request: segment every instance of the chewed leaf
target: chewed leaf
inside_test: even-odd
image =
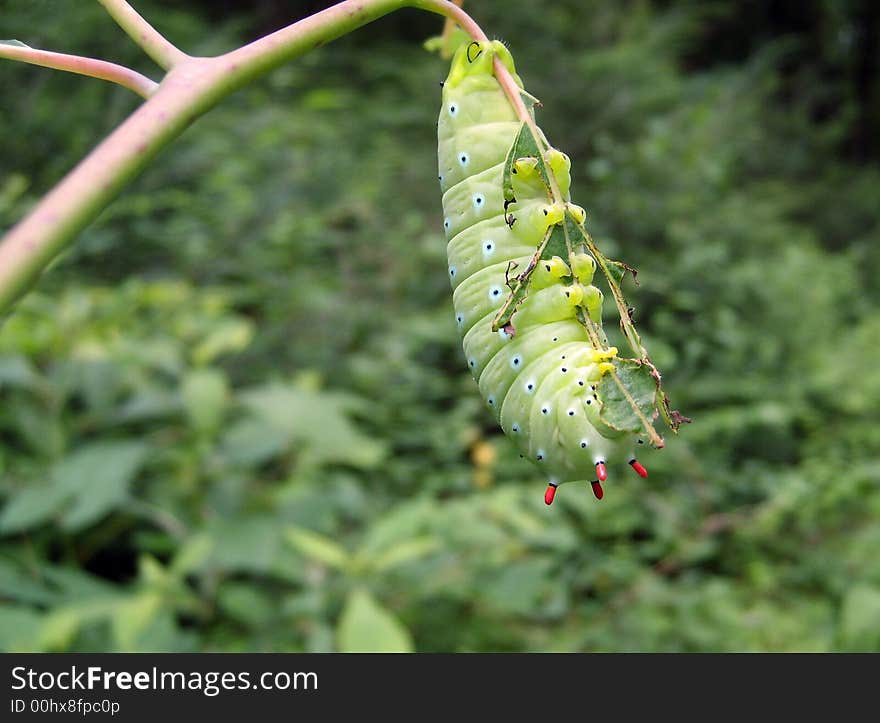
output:
[[[630,317],[628,305],[618,283],[623,277],[625,270],[635,271],[623,263],[610,260],[602,254],[589,234],[568,215],[565,221],[565,228],[569,243],[572,248],[584,244],[593,256],[604,275],[610,289],[619,313],[621,329],[633,352],[639,359],[647,360],[647,353],[642,343],[639,335]]]
[[[657,413],[657,386],[649,368],[635,360],[613,359],[614,370],[603,377],[598,390],[603,403],[600,413],[600,418],[611,427],[619,431],[638,433],[644,431],[655,447],[663,447],[663,442],[653,427],[652,421]]]
[[[5,40],[0,40],[0,45],[5,45],[24,48],[30,49],[30,46],[25,44],[20,41],[12,39]]]
[[[536,106],[541,107],[542,105],[541,101],[536,97],[524,89],[520,89],[520,96],[527,108],[531,111],[533,116],[534,116],[533,108]]]
[[[623,277],[628,273],[631,275],[636,286],[640,286],[638,279],[638,270],[621,261],[607,259],[609,266],[609,271],[619,285],[622,281]]]
[[[540,260],[554,258],[552,256],[567,257],[567,250],[564,232],[560,226],[555,225],[549,227],[543,240],[529,261],[525,269],[514,278],[508,280],[508,285],[511,291],[507,299],[493,320],[492,330],[496,331],[507,326],[518,307],[527,298],[531,276]]]

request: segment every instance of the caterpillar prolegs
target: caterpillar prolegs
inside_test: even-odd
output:
[[[494,58],[498,56],[521,89],[510,52],[498,40],[465,44],[456,53],[442,91],[442,106],[438,123],[438,156],[448,260],[456,319],[468,365],[484,399],[521,452],[549,476],[544,502],[551,504],[559,483],[590,480],[595,496],[601,500],[609,460],[626,460],[640,477],[648,477],[645,467],[636,459],[635,448],[646,441],[657,447],[664,445],[650,423],[659,411],[672,424],[656,371],[640,343],[628,313],[621,326],[639,358],[626,361],[608,341],[602,327],[603,294],[592,282],[599,265],[619,300],[620,263],[603,258],[584,229],[585,211],[569,202],[570,159],[528,130],[507,98],[493,73]]]

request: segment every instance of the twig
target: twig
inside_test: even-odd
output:
[[[132,91],[145,98],[149,98],[159,85],[145,76],[129,68],[108,61],[42,50],[29,47],[0,43],[0,57],[58,70],[66,71],[116,83]]]
[[[170,42],[154,28],[124,0],[98,0],[120,27],[162,68],[169,70],[190,57]]]

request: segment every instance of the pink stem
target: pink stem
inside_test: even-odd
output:
[[[136,44],[162,68],[168,70],[190,57],[176,47],[162,35],[124,0],[97,0]]]
[[[13,45],[0,44],[0,57],[92,77],[116,83],[131,90],[144,98],[150,97],[157,88],[158,84],[132,69],[107,61]]]

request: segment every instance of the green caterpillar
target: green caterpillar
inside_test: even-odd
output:
[[[438,156],[448,260],[456,319],[468,365],[488,406],[493,410],[504,432],[515,441],[522,455],[533,461],[550,478],[544,501],[551,505],[559,483],[590,480],[596,497],[602,499],[607,460],[624,458],[642,478],[648,475],[633,453],[643,434],[614,427],[603,418],[603,378],[616,370],[617,349],[609,346],[601,325],[603,294],[592,282],[598,261],[584,246],[559,245],[560,255],[552,253],[555,232],[583,231],[584,209],[569,203],[570,159],[563,153],[546,145],[534,156],[516,157],[515,148],[525,128],[492,72],[496,55],[522,89],[510,52],[499,40],[466,44],[456,52],[442,92],[442,106],[438,123]],[[555,201],[546,180],[552,172],[564,202]],[[514,279],[513,270],[526,272]]]

